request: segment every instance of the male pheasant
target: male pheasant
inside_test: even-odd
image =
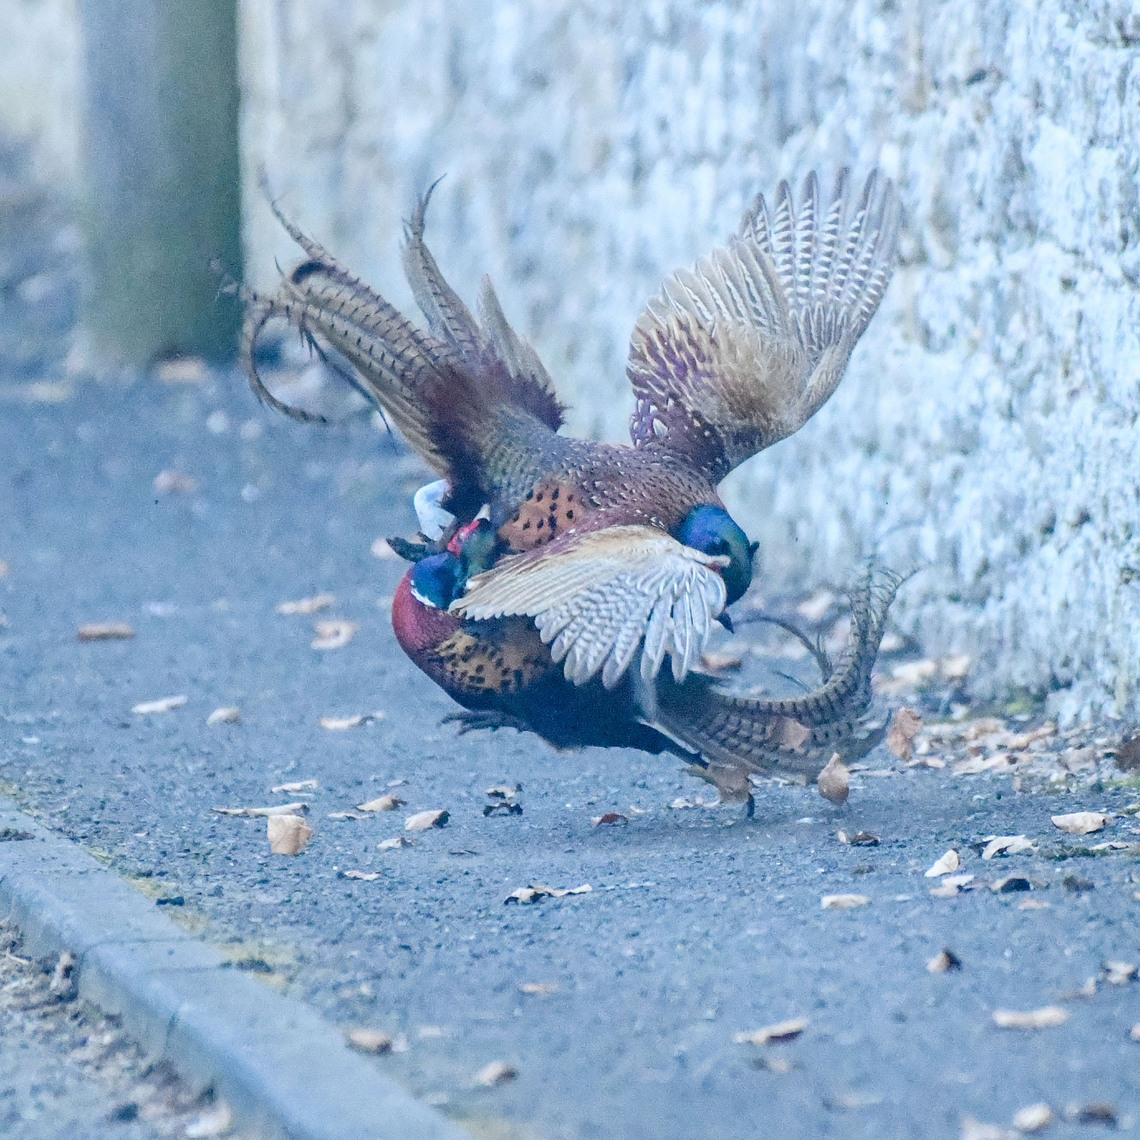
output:
[[[729,696],[694,671],[716,622],[750,585],[755,547],[725,509],[715,487],[742,460],[798,430],[833,393],[890,280],[897,232],[897,208],[891,184],[874,173],[856,196],[841,174],[829,199],[822,200],[814,173],[806,179],[798,206],[786,182],[779,185],[771,211],[759,195],[729,244],[669,278],[636,323],[626,370],[637,399],[627,447],[560,436],[563,409],[538,355],[508,324],[488,279],[482,283],[478,322],[444,279],[422,236],[429,194],[421,200],[407,228],[404,269],[430,331],[420,330],[280,214],[276,216],[308,255],[271,297],[249,293],[242,352],[255,390],[268,404],[305,419],[265,389],[253,355],[260,330],[275,316],[288,320],[323,351],[329,347],[349,362],[353,382],[378,404],[443,480],[443,500],[426,508],[448,524],[431,546],[401,548],[417,560],[395,594],[392,619],[400,644],[420,668],[474,714],[471,723],[510,723],[536,731],[557,746],[596,744],[691,752],[692,759],[723,774],[791,767],[819,771],[832,744],[850,738],[870,699],[869,676],[898,579],[864,586],[854,597],[852,638],[845,659],[816,693],[788,702]]]

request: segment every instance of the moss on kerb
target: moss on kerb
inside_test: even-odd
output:
[[[235,305],[218,302],[218,281],[209,264],[214,257],[235,271],[240,263],[240,219],[235,0],[204,0],[195,4],[168,4],[152,0],[87,0],[82,6],[87,77],[84,132],[85,227],[91,273],[83,314],[97,349],[123,361],[142,364],[162,355],[194,353],[221,360],[235,350],[238,316]]]

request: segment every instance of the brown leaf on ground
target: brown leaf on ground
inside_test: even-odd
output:
[[[791,717],[777,717],[772,721],[771,732],[771,740],[777,745],[792,751],[798,751],[811,738],[811,729]]]
[[[1033,1010],[1022,1011],[1000,1008],[993,1011],[992,1017],[994,1024],[1000,1028],[1031,1030],[1059,1026],[1068,1021],[1070,1015],[1066,1010],[1058,1006],[1048,1006]]]
[[[735,1033],[733,1039],[734,1043],[761,1046],[790,1041],[801,1035],[810,1023],[808,1018],[796,1018],[777,1023],[752,1031]]]
[[[232,808],[218,807],[211,809],[214,813],[227,816],[244,817],[268,817],[284,815],[290,815],[307,812],[308,804],[304,802],[294,802],[286,804],[261,807],[250,807]]]
[[[108,622],[104,623],[85,623],[77,628],[76,639],[83,642],[94,641],[129,639],[135,638],[136,633],[132,626],[124,622]]]
[[[1124,986],[1137,978],[1138,968],[1136,964],[1122,961],[1106,961],[1102,967],[1102,975],[1108,984],[1116,986]]]
[[[303,817],[296,815],[272,815],[267,818],[267,833],[272,853],[283,855],[297,855],[310,843],[314,833]]]
[[[383,873],[379,871],[366,871],[353,869],[338,872],[339,877],[346,879],[370,882],[379,880],[383,877]]]
[[[184,694],[140,703],[132,707],[131,712],[138,715],[152,715],[165,713],[180,708],[187,704],[188,698]]]
[[[207,726],[214,727],[220,724],[233,724],[241,721],[241,709],[236,706],[225,706],[213,710],[206,719]]]
[[[952,951],[944,948],[939,954],[929,960],[926,964],[927,971],[933,974],[938,974],[957,971],[962,968],[961,960]]]
[[[533,883],[513,891],[504,901],[505,903],[532,904],[547,898],[560,898],[572,895],[588,893],[592,891],[592,887],[587,884],[574,888],[562,889],[552,888],[542,883]]]
[[[1103,829],[1109,822],[1111,817],[1107,814],[1098,812],[1084,811],[1052,816],[1050,821],[1059,829],[1069,834],[1080,835],[1090,834]]]
[[[381,851],[399,849],[414,846],[412,841],[402,836],[398,836],[383,840],[377,844],[377,849]]]
[[[197,489],[197,483],[192,477],[174,469],[165,469],[155,476],[152,486],[155,494],[194,493]]]
[[[318,789],[318,782],[316,779],[307,779],[285,783],[271,787],[270,792],[276,794],[294,794]]]
[[[629,820],[625,815],[615,812],[607,812],[600,816],[593,818],[592,822],[595,827],[611,825],[615,825],[628,824]]]
[[[335,604],[336,600],[335,596],[330,593],[322,593],[297,600],[281,602],[277,607],[277,614],[289,616],[308,616],[329,608]]]
[[[392,1051],[393,1040],[390,1036],[377,1030],[365,1028],[355,1028],[346,1031],[346,1038],[349,1045],[359,1051],[372,1054],[383,1054]]]
[[[357,623],[342,619],[331,619],[314,623],[315,637],[311,644],[311,648],[322,651],[339,649],[347,645],[359,630]]]
[[[518,1076],[517,1068],[501,1061],[493,1061],[480,1070],[475,1079],[477,1084],[486,1087],[493,1087],[513,1080]]]
[[[999,855],[1011,855],[1034,850],[1035,844],[1023,835],[1011,835],[1007,836],[989,836],[985,847],[981,853],[981,859],[988,861]]]
[[[547,996],[559,992],[560,987],[557,983],[537,982],[523,982],[518,985],[519,991],[525,994],[539,996]]]
[[[839,753],[835,751],[817,778],[817,787],[821,795],[830,802],[837,804],[844,804],[848,798],[850,789],[850,774]]]
[[[871,900],[868,896],[856,894],[836,894],[822,896],[820,906],[824,909],[852,909],[871,904]]]
[[[957,850],[951,848],[946,852],[928,868],[924,874],[928,878],[934,878],[939,877],[957,872],[962,864]]]
[[[702,654],[700,660],[703,667],[711,672],[718,672],[741,669],[743,661],[743,656],[742,652],[724,651],[710,651]]]
[[[442,827],[449,821],[449,813],[445,810],[428,810],[415,813],[405,820],[404,828],[408,831],[419,831]]]
[[[846,841],[852,846],[877,846],[881,842],[880,837],[872,833],[864,831],[860,831],[850,836]]]
[[[923,719],[917,711],[904,706],[894,710],[887,736],[888,750],[903,762],[909,762],[913,755],[913,742],[923,724]]]
[[[357,810],[371,813],[392,811],[405,805],[405,801],[389,793],[357,805]]]
[[[1023,1134],[1032,1134],[1043,1130],[1054,1122],[1055,1116],[1050,1106],[1043,1101],[1020,1109],[1014,1116],[1012,1122],[1014,1129]]]

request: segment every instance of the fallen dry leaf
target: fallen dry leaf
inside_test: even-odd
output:
[[[379,871],[366,871],[353,869],[339,872],[339,877],[347,879],[372,882],[383,878],[383,873]]]
[[[1105,981],[1110,985],[1119,986],[1126,985],[1137,978],[1138,969],[1137,964],[1119,961],[1106,961],[1102,967],[1102,973]]]
[[[834,894],[821,897],[821,908],[826,909],[851,909],[870,904],[871,900],[868,896],[856,894]]]
[[[1011,835],[1007,836],[989,836],[981,855],[982,859],[988,861],[999,855],[1011,855],[1034,850],[1035,844],[1024,835]]]
[[[390,545],[386,539],[382,537],[378,537],[372,543],[370,547],[370,551],[373,556],[379,559],[386,560],[396,560],[401,557]]]
[[[1069,1018],[1069,1012],[1058,1006],[1047,1006],[1036,1010],[1022,1011],[1000,1008],[993,1011],[992,1017],[996,1027],[1029,1030],[1058,1026],[1064,1024]]]
[[[289,616],[308,616],[329,608],[335,604],[336,600],[335,596],[329,593],[323,593],[293,601],[283,602],[277,606],[277,614]]]
[[[1110,816],[1104,813],[1085,811],[1052,816],[1051,821],[1056,827],[1069,834],[1080,835],[1090,834],[1103,829],[1109,822]]]
[[[192,493],[197,490],[197,483],[192,477],[173,469],[165,469],[155,476],[152,486],[156,494]]]
[[[254,807],[229,808],[219,807],[211,809],[214,813],[227,816],[244,817],[268,817],[280,815],[289,815],[307,812],[308,808],[307,802],[294,802],[289,804]]]
[[[346,1038],[350,1046],[362,1052],[373,1054],[381,1054],[391,1052],[393,1043],[392,1038],[388,1035],[376,1030],[364,1028],[355,1028],[347,1031]]]
[[[315,790],[318,788],[318,782],[315,778],[285,783],[271,787],[270,792],[276,794],[294,794],[306,791]]]
[[[135,629],[125,622],[108,622],[106,623],[87,623],[79,626],[76,635],[78,641],[93,641],[128,639],[132,639],[136,636]]]
[[[833,803],[840,804],[845,803],[849,795],[850,787],[850,774],[839,753],[835,751],[817,778],[817,785],[819,792],[824,798]]]
[[[546,898],[560,898],[572,895],[588,893],[592,891],[592,887],[587,884],[574,888],[564,889],[556,889],[540,883],[533,883],[513,891],[504,901],[505,903],[532,904]]]
[[[923,719],[917,711],[904,706],[894,710],[887,737],[889,751],[904,762],[910,761],[913,755],[913,742],[923,724]]]
[[[558,984],[554,983],[538,982],[523,982],[518,985],[519,991],[525,994],[540,996],[548,996],[558,992],[560,988]]]
[[[348,644],[355,635],[359,627],[355,622],[341,619],[314,622],[315,637],[311,644],[312,649],[324,651],[338,649]]]
[[[377,850],[388,850],[399,849],[414,846],[412,841],[402,836],[399,836],[383,840],[377,844]]]
[[[711,651],[702,654],[700,659],[703,667],[711,672],[716,672],[741,669],[743,661],[743,654],[739,652],[724,651],[720,652]]]
[[[1044,1129],[1054,1122],[1055,1116],[1050,1106],[1044,1102],[1040,1102],[1021,1109],[1014,1115],[1012,1122],[1014,1128],[1019,1132],[1025,1134],[1035,1133]]]
[[[405,801],[389,793],[357,805],[357,810],[367,812],[383,812],[395,810],[400,807],[405,806]]]
[[[502,1061],[493,1061],[480,1070],[475,1079],[477,1084],[486,1087],[493,1087],[513,1080],[518,1076],[516,1068]]]
[[[613,825],[628,824],[629,820],[625,815],[615,812],[607,812],[600,816],[593,818],[592,822],[595,827],[602,826]]]
[[[189,699],[184,694],[140,703],[132,707],[132,713],[142,715],[162,714],[184,706]]]
[[[935,878],[954,873],[960,869],[961,862],[958,852],[954,849],[949,849],[925,871],[925,878]]]
[[[219,1100],[200,1114],[185,1127],[184,1136],[190,1140],[208,1140],[226,1135],[233,1127],[233,1114],[225,1100]]]
[[[310,842],[314,834],[312,829],[300,815],[275,815],[267,817],[267,834],[273,854],[288,855],[295,855],[301,852]]]
[[[420,831],[444,826],[449,821],[449,813],[445,810],[429,810],[416,813],[408,817],[405,821],[404,828],[408,831]]]
[[[944,948],[939,954],[929,960],[926,964],[927,971],[933,974],[945,973],[960,970],[962,966],[961,960],[952,951]]]
[[[804,1032],[809,1024],[808,1018],[796,1018],[777,1023],[752,1031],[735,1033],[733,1039],[734,1043],[761,1046],[793,1040]]]
[[[229,724],[241,722],[241,709],[236,706],[218,707],[210,713],[206,720],[207,726],[212,727],[222,724]]]

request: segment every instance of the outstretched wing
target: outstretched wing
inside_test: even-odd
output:
[[[852,351],[879,304],[893,270],[899,213],[891,182],[873,173],[856,201],[843,172],[827,205],[821,204],[816,174],[808,175],[797,207],[786,181],[778,187],[772,212],[759,195],[730,244],[671,276],[640,317],[632,335],[627,371],[637,402],[630,429],[635,447],[671,453],[719,481],[740,462],[799,429],[823,404],[839,384]]]
[[[476,621],[517,614],[532,617],[555,662],[563,662],[566,679],[582,685],[600,672],[607,689],[617,684],[642,646],[641,673],[648,681],[656,676],[667,653],[672,659],[672,676],[680,682],[697,663],[709,637],[713,620],[723,611],[726,601],[725,583],[716,569],[728,563],[726,556],[710,556],[686,546],[654,527],[623,524],[583,534],[569,533],[535,550],[504,558],[490,570],[471,578],[464,596],[451,605],[451,611]]]

